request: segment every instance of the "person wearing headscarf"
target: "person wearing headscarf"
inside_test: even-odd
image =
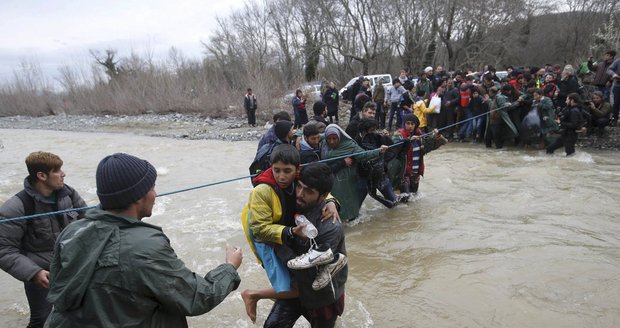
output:
[[[387,150],[388,146],[382,146],[376,150],[366,151],[362,148],[339,126],[335,124],[329,124],[325,131],[325,141],[321,149],[321,160],[327,160],[327,164],[331,167],[336,177],[336,181],[332,190],[332,194],[340,201],[341,206],[340,217],[344,220],[350,221],[358,217],[360,208],[363,200],[367,193],[367,188],[360,190],[358,182],[357,163],[381,155]]]

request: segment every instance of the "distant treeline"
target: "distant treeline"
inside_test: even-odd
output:
[[[485,1],[471,0],[253,0],[228,16],[218,18],[218,27],[213,37],[203,42],[205,57],[201,60],[189,60],[172,47],[167,59],[158,61],[133,54],[122,56],[114,50],[91,50],[92,69],[86,70],[67,66],[60,68],[56,83],[52,83],[43,76],[35,63],[26,63],[17,69],[13,81],[0,87],[0,115],[97,114],[126,114],[184,112],[195,112],[214,117],[242,114],[242,98],[246,88],[251,87],[258,96],[259,118],[267,119],[274,111],[290,106],[280,97],[305,82],[315,80],[334,80],[339,87],[352,77],[360,74],[391,73],[396,76],[401,68],[409,68],[414,73],[428,66],[442,65],[448,70],[480,70],[486,63],[501,70],[506,66],[541,66],[545,64],[581,63],[591,55],[597,58],[606,50],[617,49],[620,36],[617,11],[620,0],[491,0]]]

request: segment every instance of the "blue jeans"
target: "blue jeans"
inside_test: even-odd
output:
[[[459,139],[463,139],[468,137],[472,134],[473,126],[471,118],[473,117],[472,114],[471,110],[467,108],[465,108],[464,110],[463,108],[464,116],[458,132]]]
[[[392,102],[391,105],[389,113],[388,126],[389,129],[392,130],[393,123],[393,119],[395,115],[399,115],[398,111],[399,109],[398,103],[396,102]],[[399,121],[397,116],[397,122]]]
[[[483,128],[482,124],[484,116],[480,116],[472,120],[473,129],[473,133],[474,131],[476,135],[475,137],[482,137],[482,128]]]

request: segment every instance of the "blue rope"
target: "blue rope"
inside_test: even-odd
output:
[[[43,213],[13,218],[0,219],[0,224],[17,221],[28,220],[45,216],[47,216],[67,213],[70,212],[80,212],[90,210],[98,207],[100,205],[93,205],[95,206],[90,206],[78,208],[74,208]],[[166,196],[189,191],[200,189],[221,184],[254,177],[259,174],[252,175],[229,179],[187,188],[164,193],[156,195],[157,197]],[[506,105],[459,122],[438,129],[438,131],[444,130],[457,125],[477,118],[498,110],[510,107],[510,105]],[[376,150],[366,150],[359,152],[322,160],[317,162],[327,162],[368,153]],[[388,146],[389,147],[395,147],[405,142],[406,141],[401,141]],[[419,136],[423,138],[433,134],[433,132],[428,132]],[[302,167],[311,163],[301,165]]]

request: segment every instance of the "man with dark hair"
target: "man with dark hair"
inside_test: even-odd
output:
[[[399,115],[398,112],[400,101],[402,96],[406,91],[401,84],[401,80],[397,78],[392,81],[392,86],[387,89],[385,97],[385,101],[390,104],[389,114],[387,119],[388,123],[388,129],[392,130],[393,119],[395,115]]]
[[[487,117],[487,124],[485,132],[485,144],[488,149],[495,143],[495,148],[499,149],[503,148],[504,141],[508,134],[513,137],[519,133],[511,120],[507,110],[511,105],[505,93],[511,92],[513,88],[509,84],[505,84],[502,88],[503,93],[499,93],[495,87],[489,88],[489,109]]]
[[[558,130],[558,125],[555,119],[555,109],[552,100],[544,95],[544,91],[540,89],[535,89],[533,96],[533,106],[536,106],[537,113],[540,119],[541,133],[542,139],[541,148],[550,144],[551,136],[556,131]]]
[[[314,124],[307,124],[303,130],[303,136],[299,144],[300,163],[304,164],[312,162],[316,162],[320,160],[320,143],[321,135],[318,127]]]
[[[360,175],[359,183],[367,183],[366,188],[370,196],[385,206],[389,208],[396,206],[397,202],[397,197],[394,192],[392,183],[386,173],[387,163],[396,156],[395,152],[388,149],[384,155],[368,160],[362,161],[358,163],[358,175]],[[393,143],[390,137],[382,134],[376,133],[378,126],[377,120],[364,118],[359,122],[359,132],[354,138],[357,143],[365,150],[371,150],[379,148],[383,145],[391,146]],[[377,194],[378,190],[382,195]]]
[[[327,107],[322,101],[318,101],[313,104],[313,116],[308,122],[305,126],[313,124],[316,125],[321,133],[325,130],[326,126],[329,124],[325,118],[327,115]]]
[[[583,119],[580,108],[581,104],[581,97],[576,93],[570,93],[566,99],[566,108],[559,114],[559,119],[555,121],[560,124],[561,136],[545,149],[547,154],[553,154],[555,150],[563,146],[565,147],[566,156],[572,155],[575,151],[575,144],[578,138],[577,132],[582,126]]]
[[[372,99],[374,103],[375,101],[376,107],[376,118],[378,122],[382,129],[385,128],[385,118],[386,114],[384,108],[385,99],[385,95],[386,95],[384,86],[383,85],[384,81],[382,78],[378,80],[372,93]]]
[[[30,310],[30,319],[28,327],[42,327],[52,309],[52,305],[46,299],[48,293],[50,264],[54,244],[59,233],[70,223],[84,216],[83,212],[67,212],[67,213],[34,218],[29,220],[18,220],[0,224],[0,268],[17,279],[24,282],[24,287]],[[86,203],[74,189],[64,183],[65,174],[62,170],[63,161],[57,155],[47,152],[38,151],[28,155],[25,161],[29,175],[24,180],[24,189],[6,201],[0,208],[0,218],[13,218],[62,210],[85,207]]]
[[[372,96],[368,79],[364,78],[361,86],[358,92],[355,96],[353,103],[352,109],[350,115],[350,121],[361,111],[364,105],[368,102],[372,100]]]
[[[353,137],[359,133],[358,128],[360,121],[364,118],[368,118],[375,119],[376,111],[376,104],[371,101],[367,101],[363,106],[360,112],[356,116],[352,118],[347,126],[345,131],[348,135]]]
[[[334,82],[330,80],[329,86],[323,95],[322,101],[326,104],[328,113],[327,114],[329,118],[329,122],[339,124],[338,110],[339,112],[339,95]]]
[[[297,212],[305,216],[309,222],[319,231],[314,240],[295,236],[293,230],[298,227],[288,227],[289,233],[293,238],[287,239],[286,246],[281,248],[278,255],[282,260],[286,261],[297,283],[300,297],[291,299],[277,299],[263,327],[293,327],[299,317],[304,316],[310,323],[311,327],[329,328],[334,326],[338,316],[342,315],[344,308],[345,288],[348,272],[344,232],[342,225],[338,220],[321,220],[321,210],[325,204],[327,195],[331,190],[335,179],[328,165],[321,163],[312,163],[302,169],[296,185],[296,198]],[[332,262],[325,265],[316,266],[310,263],[313,256],[313,244],[328,249],[333,256]]]
[[[252,93],[252,89],[248,88],[246,94],[244,98],[244,107],[248,118],[248,122],[249,126],[255,127],[256,125],[256,119],[257,101],[256,96]]]
[[[271,284],[272,288],[254,289],[246,289],[241,294],[248,315],[252,321],[256,321],[256,312],[257,302],[262,299],[285,299],[298,297],[298,292],[291,284],[290,274],[284,263],[278,259],[276,252],[289,238],[296,238],[292,235],[303,235],[301,228],[287,229],[294,226],[296,177],[299,169],[300,161],[299,152],[293,145],[283,144],[275,147],[270,157],[271,167],[261,173],[252,180],[254,187],[250,194],[248,202],[242,213],[241,220],[247,240],[258,261],[264,268]],[[337,208],[333,202],[327,202],[324,207],[324,217],[334,217],[339,218]]]
[[[592,84],[597,87],[598,91],[602,92],[605,100],[609,100],[610,88],[610,80],[607,71],[609,67],[614,61],[616,55],[616,51],[612,50],[606,52],[603,56],[603,62],[593,62],[593,56],[590,56],[588,63],[588,69],[596,73],[595,74]]]
[[[116,153],[101,160],[96,171],[97,194],[100,201],[100,207],[89,211],[84,219],[72,223],[60,234],[54,248],[54,254],[51,264],[49,301],[55,305],[45,327],[114,327],[123,326],[146,327],[187,327],[186,317],[204,314],[218,305],[232,291],[238,287],[240,280],[237,270],[242,261],[241,249],[227,246],[225,263],[212,270],[204,277],[188,269],[175,253],[168,238],[159,227],[143,222],[143,218],[151,216],[156,196],[154,188],[157,176],[155,168],[148,161],[123,153]]]
[[[266,144],[275,142],[278,138],[275,133],[275,124],[279,121],[292,121],[289,113],[285,111],[281,111],[273,115],[273,124],[265,134],[261,138],[258,143],[257,150],[261,148],[262,146]]]

